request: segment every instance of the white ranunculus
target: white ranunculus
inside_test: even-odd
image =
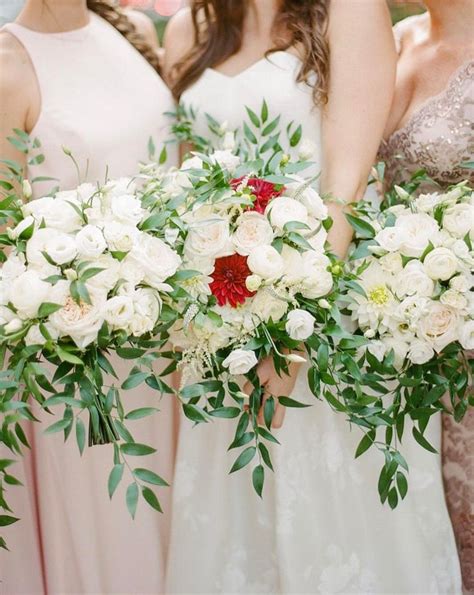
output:
[[[308,312],[300,309],[296,309],[289,312],[287,316],[286,331],[292,340],[304,341],[309,338],[314,332],[315,318]]]
[[[230,374],[235,375],[240,375],[245,374],[257,365],[258,361],[253,351],[245,350],[240,348],[231,352],[223,362],[223,366],[228,369]]]
[[[298,147],[298,156],[300,160],[304,161],[311,160],[315,160],[318,155],[318,145],[311,140],[307,138],[303,138],[300,143]]]
[[[368,343],[367,350],[379,361],[383,361],[384,357],[387,352],[387,348],[384,342],[380,340],[375,340]]]
[[[131,194],[115,197],[111,202],[111,212],[115,220],[127,225],[136,226],[142,219],[145,213],[144,209],[142,207],[139,199],[132,195]]]
[[[21,318],[34,318],[38,313],[39,307],[44,303],[50,301],[49,297],[51,286],[48,282],[43,281],[39,273],[33,270],[27,270],[11,282],[10,293],[10,300]]]
[[[70,295],[67,299],[66,303],[63,308],[52,314],[49,319],[50,324],[55,328],[60,337],[64,337],[69,336],[80,349],[84,349],[97,339],[98,333],[104,321],[104,308],[106,301],[106,293],[89,291],[92,304],[87,304],[82,301],[79,305]]]
[[[32,230],[37,222],[30,214],[29,216],[25,217],[21,222],[12,229],[8,229],[8,234],[11,239],[15,240],[19,238],[24,231],[31,227],[32,227]]]
[[[284,271],[284,262],[282,257],[276,249],[269,245],[264,245],[252,250],[248,257],[247,262],[249,268],[254,274],[258,275],[264,279],[276,279],[282,276]]]
[[[474,217],[474,206],[467,203],[460,203],[462,204],[457,204],[449,208],[444,212],[443,219],[443,227],[458,238],[462,238],[470,232],[473,225]]]
[[[143,234],[138,245],[134,247],[129,256],[133,260],[142,268],[145,274],[144,278],[144,282],[157,289],[170,277],[175,274],[181,263],[181,259],[176,252],[171,249],[167,244],[160,239],[147,234]]]
[[[439,229],[436,220],[425,213],[407,213],[399,216],[396,221],[395,227],[401,229],[404,236],[404,240],[399,252],[406,256],[420,257],[428,246],[432,238],[438,233]]]
[[[126,329],[132,318],[134,311],[133,301],[130,296],[123,295],[110,298],[104,305],[104,319],[112,330],[119,330]]]
[[[395,227],[387,227],[383,229],[376,234],[375,239],[382,248],[388,252],[397,252],[403,245],[407,238],[403,228],[393,226]]]
[[[434,249],[428,253],[424,260],[424,268],[429,277],[435,280],[441,280],[445,281],[450,279],[457,271],[459,266],[458,259],[454,253],[450,249],[442,247]]]
[[[131,225],[126,225],[117,221],[113,221],[108,223],[104,226],[103,233],[109,249],[114,252],[130,252],[138,242],[141,235],[138,229]]]
[[[232,153],[230,150],[216,150],[210,157],[215,163],[219,164],[221,168],[233,173],[240,164],[240,158]]]
[[[460,325],[459,332],[459,339],[462,347],[466,350],[474,350],[474,320],[469,320],[464,323]]]
[[[425,341],[416,339],[411,342],[410,347],[408,354],[408,358],[413,364],[417,364],[421,365],[426,363],[432,359],[435,353],[431,345]]]
[[[440,302],[457,310],[463,310],[467,307],[468,303],[467,298],[463,294],[452,289],[449,289],[443,293],[440,298]]]
[[[428,312],[420,321],[418,334],[431,345],[436,352],[440,352],[450,343],[457,339],[457,332],[459,316],[456,310],[437,301],[431,301]]]
[[[266,217],[257,212],[249,211],[243,214],[237,222],[237,227],[232,237],[232,241],[238,254],[247,256],[257,247],[271,244],[274,235],[273,230]]]
[[[471,289],[473,285],[473,280],[471,275],[471,279],[465,275],[458,275],[450,279],[450,286],[452,289],[461,293],[466,293]]]
[[[91,265],[90,267],[104,269],[96,275],[90,278],[86,283],[97,290],[102,290],[106,293],[115,287],[121,277],[121,263],[109,254],[101,254]]]
[[[30,215],[40,224],[44,220],[46,227],[53,228],[66,233],[70,233],[79,229],[83,224],[82,218],[71,204],[67,201],[50,197],[44,197],[42,198],[33,200],[25,204],[22,209],[25,216]]]
[[[271,223],[279,232],[283,232],[285,224],[292,222],[299,222],[307,224],[308,220],[308,209],[300,202],[292,198],[285,196],[281,196],[273,199],[267,207],[265,213],[269,218]]]
[[[408,353],[409,347],[407,343],[400,338],[396,337],[392,337],[388,336],[383,338],[383,342],[385,345],[386,351],[388,354],[393,348],[394,354],[394,364],[395,368],[399,369],[401,368]]]
[[[397,274],[394,286],[396,294],[399,297],[409,296],[414,295],[430,297],[433,295],[435,285],[433,280],[427,275],[423,265],[419,260],[412,260]]]
[[[269,292],[264,289],[258,292],[252,300],[251,307],[251,312],[257,316],[260,321],[267,322],[271,319],[275,322],[279,321],[286,313],[288,309],[288,304],[285,300],[276,298]]]
[[[229,226],[226,219],[218,217],[207,220],[204,219],[194,222],[189,230],[184,247],[186,256],[190,259],[197,258],[208,258],[222,256],[229,246],[230,241]]]
[[[403,268],[403,261],[400,254],[397,252],[390,252],[379,258],[379,262],[382,268],[386,271],[390,273],[395,274],[399,273]]]
[[[97,226],[91,225],[86,225],[80,230],[76,236],[76,243],[79,257],[87,259],[94,259],[98,257],[106,250],[107,246],[103,233]]]
[[[45,251],[54,262],[58,265],[63,265],[72,261],[77,255],[77,248],[75,238],[68,234],[59,232],[49,240],[46,241],[45,246]]]

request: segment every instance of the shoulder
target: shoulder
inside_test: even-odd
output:
[[[19,42],[15,36],[6,31],[0,31],[0,70],[2,74],[0,78],[0,87],[2,91],[2,98],[4,93],[15,92],[16,95],[19,89],[24,89],[25,85],[34,73],[33,67],[28,54],[23,45]]]
[[[420,33],[426,27],[427,17],[426,13],[424,14],[415,15],[406,18],[400,21],[393,27],[393,31],[397,46],[397,49],[400,54],[404,46],[412,42],[419,32]]]
[[[359,2],[354,2],[351,0],[331,0],[329,11],[329,29],[337,27],[340,22],[344,23],[351,22],[353,26],[353,34],[357,34],[357,32],[370,29],[374,29],[382,24],[384,26],[391,25],[390,14],[386,0],[375,0]],[[357,27],[354,27],[354,23],[357,23]]]
[[[165,58],[165,68],[169,71],[193,48],[195,40],[195,31],[191,9],[189,8],[184,8],[174,15],[170,20],[166,28],[164,40]]]
[[[125,10],[124,13],[135,27],[139,34],[154,48],[158,48],[159,45],[157,33],[152,19],[142,12],[134,10]]]

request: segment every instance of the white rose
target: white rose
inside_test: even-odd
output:
[[[176,252],[171,249],[166,243],[159,239],[147,234],[143,234],[138,245],[134,247],[129,256],[136,264],[142,268],[145,274],[144,278],[144,282],[158,289],[170,277],[175,274],[181,263],[181,259]]]
[[[314,332],[315,318],[310,313],[300,309],[295,309],[287,314],[286,331],[292,340],[304,341],[309,338]]]
[[[26,248],[26,257],[29,264],[41,267],[48,265],[48,264],[42,253],[46,251],[46,244],[62,233],[55,229],[42,228],[35,231],[32,237],[28,240]]]
[[[227,221],[219,217],[208,220],[200,220],[193,222],[192,226],[189,230],[184,247],[186,255],[190,258],[207,258],[223,256],[230,243],[229,226]]]
[[[109,249],[114,252],[130,252],[137,243],[139,243],[139,239],[141,235],[138,229],[130,225],[126,225],[119,222],[115,221],[108,223],[104,226],[103,233]]]
[[[134,287],[140,284],[144,280],[145,276],[145,271],[143,267],[137,262],[133,255],[129,253],[120,263],[120,278],[124,280],[129,284],[133,285]]]
[[[107,247],[107,245],[102,232],[99,228],[93,225],[86,225],[80,230],[76,236],[76,243],[79,256],[86,259],[90,258],[94,259],[100,256],[104,252]]]
[[[221,168],[227,170],[232,174],[240,164],[240,158],[228,150],[216,150],[210,157],[215,163],[219,164]]]
[[[97,290],[102,290],[106,293],[115,287],[121,277],[121,263],[109,254],[104,254],[95,259],[90,267],[104,269],[96,275],[90,278],[86,283]]]
[[[404,240],[399,252],[406,256],[417,257],[421,256],[428,246],[431,239],[439,232],[437,221],[425,213],[407,213],[399,216],[396,221],[395,227],[401,229],[404,236]]]
[[[409,360],[414,364],[422,365],[426,363],[432,359],[435,353],[432,347],[426,342],[418,339],[414,339],[411,343],[408,355]]]
[[[271,224],[282,233],[285,225],[290,222],[296,222],[307,223],[308,219],[308,212],[306,207],[300,202],[287,196],[283,196],[274,198],[267,207],[265,213],[270,219]]]
[[[257,316],[262,322],[267,322],[271,319],[275,322],[279,321],[286,313],[288,309],[288,305],[286,301],[275,297],[265,290],[260,290],[252,300],[251,308],[251,312]]]
[[[326,244],[328,234],[325,228],[322,225],[316,234],[314,231],[309,232],[303,231],[301,235],[304,235],[306,240],[313,250],[317,252],[322,252],[325,248],[325,242]],[[310,217],[309,221],[309,225],[313,231],[317,226],[315,223],[320,224]]]
[[[394,364],[395,368],[399,369],[401,368],[408,353],[409,347],[407,343],[401,339],[397,337],[386,337],[382,340],[385,345],[386,351],[388,354],[393,348],[394,354]]]
[[[459,339],[462,346],[465,350],[474,350],[474,320],[468,320],[468,321],[460,325],[459,332]]]
[[[28,270],[12,281],[10,291],[11,296],[10,300],[21,318],[34,318],[38,313],[39,307],[44,303],[49,301],[49,296],[51,285],[41,279],[40,274],[33,270]]]
[[[386,271],[393,274],[397,274],[402,270],[403,266],[403,262],[401,256],[398,252],[389,252],[380,258],[379,262],[382,268]]]
[[[448,280],[457,272],[459,263],[457,257],[450,249],[442,247],[434,249],[428,253],[424,260],[424,267],[427,274],[434,280]]]
[[[25,337],[25,343],[27,346],[34,345],[43,345],[46,343],[46,339],[43,335],[40,330],[39,325],[32,325],[28,331]],[[53,340],[58,340],[58,335],[57,330],[48,323],[45,324],[46,329],[50,335]]]
[[[241,349],[236,349],[230,353],[228,357],[223,362],[223,366],[229,370],[230,374],[235,375],[240,375],[245,374],[251,370],[258,362],[254,352],[252,351]]]
[[[131,297],[122,295],[113,297],[106,302],[104,306],[104,319],[112,330],[119,330],[126,329],[134,313],[133,301]]]
[[[185,171],[191,169],[203,169],[203,163],[202,159],[197,156],[194,156],[185,160],[184,160],[181,166],[181,170]]]
[[[463,275],[459,275],[454,277],[450,280],[450,286],[452,289],[461,293],[465,293],[469,291],[473,285],[472,278],[468,278],[467,276]]]
[[[80,349],[84,349],[97,339],[98,333],[104,321],[104,306],[107,298],[103,292],[95,292],[89,291],[92,304],[87,304],[83,302],[79,304],[70,296],[67,298],[65,306],[51,315],[49,320],[52,327],[56,329],[60,337],[69,336]]]
[[[312,160],[316,160],[318,153],[318,145],[309,139],[304,137],[298,147],[298,158],[303,161]]]
[[[397,319],[403,323],[407,323],[411,325],[415,324],[428,310],[429,301],[426,297],[422,297],[416,294],[405,298],[397,306],[394,314]]]
[[[276,249],[269,245],[265,245],[254,249],[248,257],[247,262],[249,268],[254,274],[258,275],[264,279],[276,279],[282,276],[284,271],[284,262],[282,257]]]
[[[144,317],[148,318],[152,326],[149,330],[151,331],[158,321],[161,309],[161,300],[157,292],[149,288],[140,288],[133,294],[134,311]]]
[[[300,201],[306,208],[309,215],[318,221],[318,222],[327,218],[328,214],[328,210],[318,192],[311,187],[309,187],[302,189],[305,185],[305,180],[301,178],[301,181],[289,183],[285,187],[286,194],[290,197]]]
[[[468,306],[468,301],[464,295],[452,289],[449,289],[443,293],[440,298],[440,302],[457,310],[463,310]]]
[[[458,238],[462,238],[470,232],[473,224],[474,216],[474,208],[471,204],[463,203],[461,204],[457,204],[449,208],[444,212],[443,219],[443,227]]]
[[[134,195],[124,195],[113,198],[111,202],[111,212],[115,219],[127,225],[136,226],[142,219],[145,212],[141,205],[141,202]]]
[[[30,215],[23,219],[17,226],[12,229],[7,230],[9,237],[14,240],[18,239],[24,231],[31,227],[32,232],[35,226],[36,220]]]
[[[403,245],[407,238],[403,228],[393,226],[395,227],[388,227],[383,229],[376,234],[375,239],[381,247],[385,250],[389,252],[395,252],[399,250]]]
[[[63,265],[72,261],[77,255],[77,246],[74,237],[65,233],[58,232],[51,239],[46,241],[45,246],[45,251],[54,262],[59,265]]]
[[[432,297],[434,290],[434,282],[426,273],[423,265],[420,261],[414,260],[408,263],[397,275],[395,281],[394,286],[396,294],[399,297],[414,295]]]
[[[256,212],[250,211],[244,213],[237,222],[237,227],[232,237],[232,241],[238,254],[247,256],[257,247],[270,244],[273,240],[273,230],[266,217]]]
[[[383,361],[384,358],[387,351],[387,347],[383,342],[379,340],[375,340],[370,342],[367,347],[367,350],[379,361]]]
[[[134,336],[139,337],[144,335],[152,331],[155,325],[155,323],[148,317],[138,313],[134,313],[129,323],[128,328],[129,332]]]
[[[22,208],[23,214],[33,216],[38,223],[45,222],[46,227],[54,228],[66,233],[74,232],[82,226],[83,222],[80,216],[73,206],[64,200],[58,199],[51,197],[44,197],[42,198],[33,200],[25,204]]]
[[[415,205],[418,211],[427,213],[432,212],[436,205],[440,203],[442,198],[439,194],[435,193],[429,194],[420,194],[415,201]]]
[[[457,311],[450,307],[436,301],[432,301],[429,307],[429,312],[420,321],[418,334],[432,346],[436,352],[440,352],[450,343],[456,340],[457,336],[457,330],[459,318]]]
[[[285,279],[289,284],[298,283],[303,277],[303,262],[301,253],[297,250],[284,243],[281,254],[283,259],[285,268]]]
[[[6,280],[12,279],[18,276],[22,273],[26,271],[26,268],[23,254],[11,252],[6,261],[1,269],[1,279]]]
[[[325,254],[312,251],[307,251],[302,256],[301,276],[302,288],[301,294],[308,299],[314,299],[322,297],[328,294],[332,290],[333,284],[333,276],[326,270],[330,264],[330,260]]]
[[[110,199],[126,195],[134,194],[136,189],[136,185],[135,181],[131,178],[127,177],[123,177],[115,180],[111,180],[107,183],[103,189],[103,191]]]

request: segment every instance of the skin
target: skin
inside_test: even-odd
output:
[[[35,73],[27,52],[14,36],[5,31],[0,34],[0,100],[0,152],[1,158],[11,159],[25,166],[25,156],[19,152],[6,140],[14,127],[29,133],[32,131],[38,119],[41,107],[41,98]],[[90,20],[86,0],[27,0],[23,9],[15,21],[19,24],[36,31],[47,33],[66,32],[86,26]],[[144,14],[129,10],[127,14],[139,31],[152,46],[158,50],[158,41],[153,24]]]
[[[424,15],[401,22],[396,27],[401,43],[397,72],[396,88],[392,107],[384,136],[389,137],[394,131],[403,127],[426,100],[438,94],[444,90],[453,72],[468,60],[474,58],[474,46],[472,36],[474,25],[474,0],[426,0],[425,5],[428,10]]]
[[[348,204],[363,197],[371,166],[375,159],[391,105],[395,78],[396,56],[388,10],[384,0],[332,0],[328,34],[331,52],[330,65],[331,78],[328,103],[323,112],[323,175],[321,180],[322,192],[338,197]],[[245,20],[242,49],[217,67],[220,72],[232,76],[262,58],[267,50],[272,47],[271,30],[273,21],[280,4],[279,0],[259,0],[249,11]],[[165,70],[170,73],[174,65],[192,48],[193,30],[189,10],[182,10],[173,18],[168,26],[165,39]],[[300,364],[289,364],[290,375],[278,376],[269,357],[258,365],[258,375],[265,391],[264,400],[271,395],[290,395],[293,389]],[[352,236],[352,230],[345,218],[345,206],[331,202],[328,207],[335,224],[328,237],[332,248],[342,258],[346,255]],[[283,423],[285,409],[277,405],[272,426],[278,429]]]

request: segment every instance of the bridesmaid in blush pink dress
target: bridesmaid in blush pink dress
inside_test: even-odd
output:
[[[399,57],[396,93],[387,135],[378,157],[386,162],[386,183],[391,184],[407,181],[413,173],[423,168],[436,183],[435,190],[468,179],[474,188],[474,171],[466,169],[461,164],[474,161],[474,48],[472,37],[474,22],[474,6],[472,0],[457,0],[454,6],[444,0],[425,0],[428,13],[407,19],[396,26],[395,32],[399,45]],[[474,593],[474,410],[471,406],[462,423],[456,423],[451,416],[445,416],[443,422],[443,472],[447,501],[460,555],[465,593]],[[430,191],[432,185],[424,184],[422,190]]]
[[[158,55],[128,19],[107,1],[63,0],[29,0],[16,22],[5,26],[0,33],[0,67],[2,74],[0,86],[0,156],[19,159],[4,138],[18,127],[41,139],[44,162],[28,169],[28,176],[54,176],[62,190],[77,186],[77,174],[71,161],[61,149],[62,144],[70,148],[84,175],[88,161],[87,182],[104,180],[107,167],[110,178],[137,172],[137,161],[147,159],[147,143],[150,136],[160,145],[169,134],[166,118],[161,114],[173,108],[172,96],[156,71]],[[112,449],[107,446],[87,449],[81,459],[73,438],[64,446],[61,435],[42,436],[42,431],[52,420],[41,410],[42,424],[29,424],[26,429],[32,448],[14,468],[26,486],[10,488],[10,503],[21,520],[7,529],[6,536],[11,552],[0,553],[0,592],[9,594],[58,593],[161,593],[169,508],[169,490],[163,489],[159,495],[165,514],[161,516],[141,502],[135,521],[131,521],[125,506],[123,489],[110,502],[107,493],[107,477],[112,464]],[[171,479],[173,459],[173,415],[170,398],[159,403],[160,415],[132,423],[136,440],[157,446],[158,455],[148,463],[163,477]],[[127,408],[156,405],[159,394],[143,386],[125,394]],[[121,379],[126,378],[129,363],[117,359],[113,363]],[[34,198],[46,193],[53,183],[45,182],[34,186]],[[147,36],[155,30],[142,19],[131,16]],[[171,166],[176,163],[177,155],[171,154]]]

